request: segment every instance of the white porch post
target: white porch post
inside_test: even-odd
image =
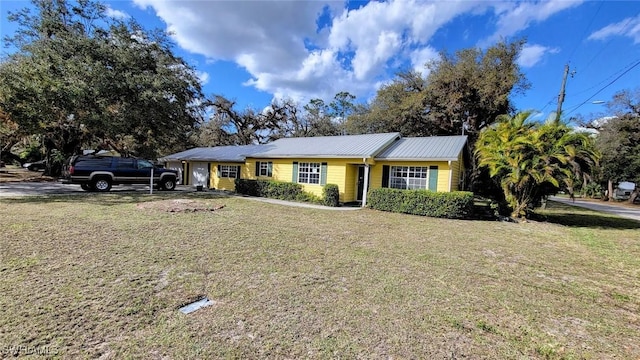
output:
[[[453,191],[452,190],[452,170],[453,172],[452,165],[452,161],[450,160],[448,161],[449,171],[449,175],[448,184],[449,192]]]
[[[369,184],[369,170],[370,166],[366,163],[366,159],[365,158],[364,179],[363,189],[362,200],[362,207],[366,207],[367,195],[367,191]]]

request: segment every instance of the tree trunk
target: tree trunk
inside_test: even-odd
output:
[[[608,201],[612,199],[613,199],[613,183],[612,179],[609,179],[608,182],[607,189],[607,193],[605,197],[604,201]]]
[[[639,195],[639,190],[637,186],[636,186],[635,190],[631,193],[629,200],[629,203],[632,204],[634,203],[636,199]]]

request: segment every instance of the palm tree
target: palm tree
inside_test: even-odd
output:
[[[557,121],[548,121],[542,124],[527,122],[532,112],[521,112],[512,117],[502,116],[496,124],[482,131],[476,144],[475,154],[478,159],[479,166],[488,168],[490,176],[500,185],[513,217],[525,217],[532,206],[537,204],[545,197],[558,191],[562,184],[572,187],[572,181],[578,176],[589,173],[599,156],[594,147],[593,140],[585,133],[574,132],[568,126]]]

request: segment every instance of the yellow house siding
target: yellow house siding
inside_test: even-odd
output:
[[[298,158],[276,159],[267,159],[254,158],[246,160],[247,176],[243,173],[243,178],[273,180],[287,182],[293,182],[293,162],[327,163],[326,183],[338,185],[341,203],[355,200],[355,191],[357,171],[355,164],[362,163],[362,159],[336,159],[324,158],[312,159]],[[256,177],[255,170],[255,165],[257,161],[273,162],[272,178],[262,177]],[[304,191],[311,193],[318,196],[322,196],[323,185],[317,184],[301,184]]]
[[[458,157],[458,161],[456,161],[452,162],[452,191],[459,191],[460,189],[460,183],[462,174],[464,171],[463,154],[462,156],[462,152]]]
[[[377,161],[371,170],[370,183],[370,189],[383,187],[382,186],[383,165],[396,166],[424,166],[422,167],[438,166],[438,170],[437,191],[442,192],[449,192],[449,182],[450,170],[448,162],[444,161],[430,162],[408,161]],[[452,162],[452,167],[455,162]]]
[[[349,202],[357,200],[357,193],[356,195],[357,187],[358,165],[347,165],[345,169],[345,186],[342,188],[340,190],[341,201],[345,202]]]
[[[456,162],[452,162],[451,171],[451,189],[452,191],[456,191],[458,190],[459,174],[459,161],[454,161]]]
[[[214,188],[218,190],[222,190],[235,191],[235,178],[222,178],[218,176],[218,165],[240,166],[241,170],[241,174],[245,171],[246,165],[238,163],[220,163],[214,162],[210,164],[210,182],[209,187]]]

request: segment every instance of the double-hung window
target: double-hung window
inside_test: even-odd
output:
[[[256,167],[256,175],[262,177],[272,177],[273,169],[273,164],[271,161],[267,162],[264,162],[260,161],[262,162],[257,162]]]
[[[429,170],[428,172],[428,167],[408,166],[391,166],[390,172],[389,185],[390,188],[403,189],[427,189]]]
[[[321,170],[321,163],[300,162],[298,168],[298,183],[315,184],[320,184]]]
[[[226,165],[219,165],[220,178],[237,178],[237,174],[238,166]]]

